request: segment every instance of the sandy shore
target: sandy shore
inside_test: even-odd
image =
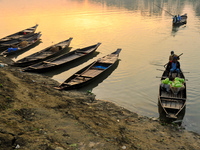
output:
[[[128,149],[155,150],[166,149],[175,150],[179,149],[190,150],[196,150],[200,149],[200,137],[198,134],[186,131],[180,127],[170,124],[161,124],[158,120],[142,116],[118,106],[110,102],[95,99],[95,95],[91,94],[69,91],[58,91],[52,88],[60,83],[53,80],[48,77],[36,74],[20,72],[19,69],[9,66],[4,67],[0,67],[0,149],[3,150],[19,149],[26,150],[61,150],[65,149],[76,150],[113,150]],[[0,56],[0,63],[10,64],[12,60]]]

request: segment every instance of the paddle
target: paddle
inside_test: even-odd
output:
[[[179,57],[184,54],[182,53],[179,55],[177,56]],[[168,63],[167,63],[163,66],[165,67]]]
[[[175,16],[169,12],[165,10],[161,7],[155,4],[154,5],[160,8],[161,9],[162,9],[172,16]]]

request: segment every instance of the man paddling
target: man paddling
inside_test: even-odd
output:
[[[169,62],[172,62],[174,57],[175,57],[179,60],[180,59],[178,55],[174,54],[174,51],[171,51],[171,55],[169,57]]]

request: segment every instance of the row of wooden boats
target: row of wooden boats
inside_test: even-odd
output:
[[[21,40],[19,39],[27,37],[33,34],[37,28],[38,26],[38,24],[34,25],[36,26],[30,27],[28,28],[17,32],[13,34],[7,36],[0,39],[0,44],[14,40]]]
[[[70,65],[71,62],[77,61],[84,57],[86,57],[95,51],[99,47],[101,43],[97,43],[97,44],[86,47],[81,49],[77,49],[67,53],[62,54],[52,58],[48,59],[47,58],[51,56],[51,58],[53,54],[50,49],[50,47],[38,52],[24,58],[15,62],[13,65],[16,66],[27,66],[21,69],[22,71],[35,72],[44,72],[61,67],[65,65]],[[98,59],[74,74],[63,82],[59,87],[55,87],[55,89],[62,90],[68,90],[80,88],[87,84],[96,79],[100,76],[110,68],[118,61],[118,57],[121,50],[122,49],[117,49],[117,50],[110,54]],[[67,47],[72,39],[73,38],[71,38],[67,40],[54,45],[54,48],[58,46],[59,47],[63,46]],[[68,42],[68,44],[65,43]],[[62,50],[61,47],[60,50]]]
[[[37,29],[38,25],[35,25],[35,26],[28,28],[18,32],[5,37],[0,39],[0,51],[4,50],[0,54],[1,55],[6,56],[11,55],[13,54],[22,52],[29,49],[34,45],[40,41],[41,33],[42,32],[35,33],[36,29]]]
[[[44,49],[18,60],[11,65],[13,66],[22,67],[21,71],[36,72],[44,72],[53,70],[63,66],[70,65],[73,61],[79,62],[80,58],[85,58],[97,50],[101,43],[99,43],[89,46],[82,48],[77,49],[69,52],[64,52],[69,46],[73,38],[68,39],[63,41],[56,44],[50,46]],[[111,68],[118,60],[119,54],[121,51],[121,49],[117,49],[117,50],[110,54],[100,58],[71,76],[71,77],[67,79],[59,86],[54,88],[61,90],[67,90],[79,88],[89,83],[99,77],[105,72]],[[21,31],[20,31],[12,35],[0,39],[0,47],[7,46],[7,49],[0,54],[6,56],[16,53],[18,53],[24,49],[29,47],[39,40],[41,33],[34,33],[38,25],[35,26]],[[22,47],[23,41],[26,41],[26,45]]]
[[[52,58],[52,57],[56,52],[53,54],[50,47],[33,54],[21,59],[17,61],[12,65],[17,66],[27,66],[21,69],[22,71],[35,72],[44,72],[53,70],[63,66],[70,65],[70,63],[74,62],[74,61],[78,62],[81,58],[86,57],[95,51],[99,47],[101,43],[96,43],[98,44],[93,45],[83,48],[74,50],[70,52],[62,54]],[[68,90],[81,88],[82,86],[86,85],[100,76],[110,68],[117,62],[119,54],[121,50],[122,49],[117,49],[117,50],[110,54],[98,59],[92,63],[71,76],[71,77],[65,80],[59,87],[55,87],[55,89],[62,90]],[[63,45],[63,46],[68,47],[70,42],[73,39],[71,38],[67,40],[54,45],[53,48]],[[61,52],[63,49],[60,48]],[[47,58],[51,56],[51,58]],[[68,44],[65,43],[68,42]]]

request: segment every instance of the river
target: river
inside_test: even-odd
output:
[[[0,38],[39,23],[36,33],[41,31],[42,35],[41,39],[42,43],[32,49],[12,58],[15,61],[58,42],[73,37],[71,44],[72,50],[85,47],[100,42],[102,43],[98,49],[95,56],[81,64],[70,69],[63,68],[59,70],[52,70],[52,72],[45,74],[60,82],[62,82],[74,73],[95,60],[112,52],[118,48],[122,48],[120,55],[120,61],[112,72],[102,80],[80,90],[91,90],[96,96],[96,98],[110,101],[115,103],[130,110],[149,117],[159,117],[157,104],[158,100],[158,89],[160,81],[159,77],[163,74],[158,69],[164,70],[163,65],[167,63],[171,50],[175,51],[175,55],[183,53],[180,60],[182,70],[190,73],[184,73],[187,80],[187,97],[188,95],[186,110],[182,126],[189,130],[200,133],[200,108],[200,100],[199,83],[200,67],[197,66],[200,62],[200,53],[199,49],[200,45],[200,0],[189,0],[42,0],[20,0],[16,1],[12,0],[0,0]],[[172,28],[172,16],[169,14],[184,14],[187,13],[188,17],[187,24],[176,28]]]

